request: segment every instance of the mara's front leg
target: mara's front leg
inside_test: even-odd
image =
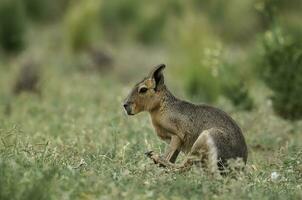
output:
[[[155,163],[159,163],[161,167],[168,167],[164,164],[157,161],[159,160],[156,158],[160,157],[162,161],[163,160],[165,160],[167,162],[175,163],[176,159],[180,152],[181,141],[179,137],[175,135],[173,135],[169,144],[166,149],[165,154],[164,152],[163,156],[155,156],[155,157],[152,155],[156,155],[152,152],[154,151],[147,152],[146,155],[152,159]]]
[[[164,154],[163,157],[166,161],[168,161],[172,163],[176,163],[175,162],[180,152],[181,141],[179,137],[175,135],[174,134],[171,138],[170,144],[168,145]]]
[[[213,174],[217,174],[216,173],[218,169],[218,164],[217,166],[218,161],[217,148],[215,144],[215,135],[222,137],[223,132],[222,132],[218,129],[213,128],[211,129],[205,130],[202,132],[194,143],[190,151],[185,160],[182,164],[175,164],[167,161],[160,156],[152,152],[151,151],[150,157],[156,162],[172,170],[179,171],[181,172],[189,170],[194,163],[201,163],[203,168],[203,166],[207,168],[207,170]]]

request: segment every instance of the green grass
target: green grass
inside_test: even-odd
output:
[[[125,115],[121,106],[122,101],[137,79],[129,80],[126,85],[117,75],[104,75],[80,72],[64,59],[64,55],[42,52],[43,67],[42,96],[26,94],[16,97],[10,97],[9,89],[14,77],[19,60],[5,63],[0,66],[0,199],[159,199],[302,199],[302,138],[301,134],[302,126],[301,122],[291,123],[275,116],[267,99],[266,88],[255,86],[252,95],[256,103],[256,108],[251,112],[238,111],[223,100],[217,105],[230,113],[242,127],[246,138],[249,150],[248,164],[245,171],[223,178],[215,178],[195,169],[183,174],[173,173],[165,173],[144,156],[144,152],[151,150],[159,152],[164,152],[164,144],[155,134],[147,114],[140,114],[131,118]],[[3,114],[9,102],[11,107],[11,112],[10,116]],[[278,179],[274,181],[270,178],[272,172],[276,172],[280,175]],[[168,75],[167,83],[173,88],[173,77]],[[172,74],[172,69],[168,67],[165,73]],[[137,74],[133,77],[139,77],[147,74]],[[134,64],[130,63],[124,66],[132,66],[132,72]],[[27,52],[36,52],[30,48]],[[142,51],[138,48],[137,53]],[[180,160],[185,157],[181,155]]]

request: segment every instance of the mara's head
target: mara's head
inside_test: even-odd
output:
[[[161,96],[160,92],[164,85],[164,77],[162,72],[166,65],[162,64],[157,66],[152,70],[148,76],[134,86],[127,98],[125,100],[123,105],[128,115],[134,115],[140,112],[145,111],[151,111],[156,108],[160,105],[161,97]]]

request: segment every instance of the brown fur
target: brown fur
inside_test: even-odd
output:
[[[241,158],[246,164],[247,158],[247,148],[244,137],[239,127],[233,119],[227,114],[217,108],[206,105],[197,105],[178,99],[172,95],[165,85],[162,72],[166,65],[159,65],[145,78],[134,87],[125,101],[124,107],[129,115],[133,115],[143,111],[150,112],[152,123],[158,136],[168,144],[166,152],[162,157],[152,152],[148,154],[155,162],[167,167],[175,169],[189,169],[192,164],[199,161],[203,163],[206,161],[208,168],[214,172],[217,168],[221,169],[226,166],[229,159],[234,159]],[[185,162],[179,165],[174,164],[180,151],[184,152],[188,156]]]

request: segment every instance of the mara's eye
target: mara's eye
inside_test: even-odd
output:
[[[143,94],[147,92],[148,88],[144,87],[143,87],[139,89],[139,93]]]

